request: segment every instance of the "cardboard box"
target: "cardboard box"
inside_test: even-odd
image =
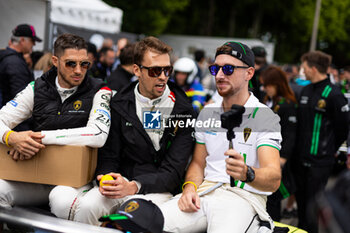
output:
[[[6,153],[10,150],[6,145],[0,144],[0,179],[37,183],[57,185],[63,185],[75,187],[80,187],[90,182],[93,178],[97,162],[97,149],[84,146],[63,146],[51,145],[42,150],[31,159],[30,160],[14,161],[11,156]]]

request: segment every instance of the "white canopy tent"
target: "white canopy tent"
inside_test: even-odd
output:
[[[52,46],[53,38],[54,31],[55,33],[54,25],[65,25],[81,29],[85,29],[90,31],[97,32],[111,33],[115,34],[120,32],[122,21],[123,12],[120,9],[112,7],[100,0],[10,0],[0,0],[0,48],[6,47],[11,35],[12,30],[17,24],[27,23],[33,25],[39,37],[44,39],[44,43],[37,43],[33,50],[41,50],[53,47]]]
[[[54,23],[62,24],[86,29],[99,31],[111,33],[116,33],[120,32],[123,12],[119,8],[114,8],[108,5],[101,0],[51,0],[51,4],[50,21]]]

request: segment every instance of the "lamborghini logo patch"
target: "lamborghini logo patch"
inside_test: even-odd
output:
[[[317,104],[317,107],[320,109],[324,109],[326,106],[326,101],[324,99],[320,99]]]
[[[139,205],[137,201],[132,201],[128,203],[124,210],[125,212],[129,213],[134,211],[138,209],[139,207]]]
[[[252,130],[249,128],[244,128],[244,133],[243,131],[244,135],[244,139],[246,143],[249,137],[250,137],[251,133]]]
[[[74,109],[77,111],[81,108],[82,104],[82,101],[78,100],[74,102],[73,105]]]

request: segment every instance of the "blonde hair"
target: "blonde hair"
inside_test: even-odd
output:
[[[34,68],[34,70],[42,70],[43,72],[44,73],[51,69],[52,65],[53,67],[52,58],[52,53],[48,52],[41,57],[35,65]]]

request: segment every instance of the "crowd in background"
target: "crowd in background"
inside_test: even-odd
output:
[[[295,61],[295,64],[268,64],[266,58],[266,50],[262,47],[252,47],[255,57],[255,74],[251,80],[249,86],[256,97],[280,116],[283,138],[280,163],[283,170],[283,177],[290,176],[293,172],[297,172],[289,162],[295,155],[297,142],[298,106],[304,87],[312,83],[305,77],[305,66],[300,66],[300,61]],[[115,41],[106,37],[101,46],[88,42],[88,52],[90,64],[90,68],[87,73],[88,78],[102,79],[114,92],[119,92],[130,83],[138,79],[133,72],[133,54],[135,45],[125,38]],[[207,67],[213,63],[213,58],[206,57],[204,50],[197,49],[194,53],[192,58],[172,57],[173,71],[170,80],[178,85],[186,94],[191,102],[194,109],[199,113],[206,104],[217,101],[221,97],[216,93],[215,79],[210,73]],[[268,212],[274,220],[278,221],[282,218],[297,217],[297,213],[294,194],[295,187],[291,187],[290,192],[280,194],[277,190],[268,200]],[[27,80],[22,89],[32,80],[39,77],[53,66],[51,58],[51,52],[42,52],[23,49],[19,51],[23,56],[29,71]],[[332,84],[338,86],[342,93],[346,96],[350,94],[350,66],[339,68],[333,64],[327,69],[327,76]],[[334,173],[347,169],[346,163],[350,169],[346,140],[334,156],[335,164],[332,168]],[[14,34],[9,43],[9,47],[23,42],[16,41],[17,36],[26,35],[27,27],[22,30],[18,29]],[[287,205],[282,212],[281,208],[281,201],[284,197],[289,199]],[[14,94],[2,102],[2,105],[13,98],[22,88],[18,89]],[[2,83],[0,92],[5,93],[9,87]],[[347,127],[348,122],[341,122]],[[323,94],[322,98],[328,98]]]

